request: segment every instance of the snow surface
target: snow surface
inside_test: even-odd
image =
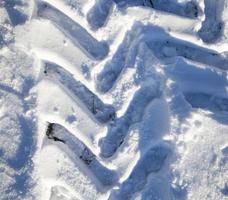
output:
[[[228,36],[228,0],[0,0],[0,200],[148,200],[228,200]]]

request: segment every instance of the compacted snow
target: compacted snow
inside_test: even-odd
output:
[[[160,200],[228,200],[228,21],[228,0],[0,0],[0,200]]]

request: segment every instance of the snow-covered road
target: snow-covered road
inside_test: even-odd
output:
[[[228,36],[228,0],[61,0],[0,0],[0,200],[131,200],[228,200]]]

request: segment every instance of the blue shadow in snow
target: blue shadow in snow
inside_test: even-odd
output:
[[[10,187],[23,197],[27,192],[29,188],[28,186],[29,182],[29,171],[31,171],[33,166],[32,165],[31,156],[32,152],[34,152],[35,148],[33,144],[33,137],[32,133],[33,133],[31,126],[31,122],[27,120],[22,116],[18,116],[18,120],[20,124],[22,133],[21,136],[21,142],[16,154],[14,158],[8,160],[8,162],[9,166],[13,168],[14,170],[18,171],[23,170],[14,176],[16,182]]]
[[[0,90],[2,90],[9,93],[13,94],[20,97],[21,95],[21,94],[12,88],[4,84],[0,83]]]
[[[18,120],[20,124],[21,128],[21,133],[22,131],[21,138],[21,142],[16,154],[14,158],[8,160],[9,165],[13,168],[13,169],[18,170],[22,169],[30,159],[30,155],[32,150],[34,150],[35,149],[31,148],[33,145],[33,141],[32,128],[31,128],[28,120],[21,116],[18,116]]]
[[[22,6],[25,5],[22,1],[16,0],[8,0],[4,2],[4,5],[7,12],[9,16],[11,22],[14,26],[25,23],[26,19],[27,21],[27,16],[23,13],[19,11],[16,7],[18,6]]]

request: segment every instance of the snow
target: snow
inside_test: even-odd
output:
[[[0,5],[0,200],[16,199],[27,200],[146,200],[226,200],[228,196],[228,70],[227,38],[228,0],[92,0],[1,0]]]

